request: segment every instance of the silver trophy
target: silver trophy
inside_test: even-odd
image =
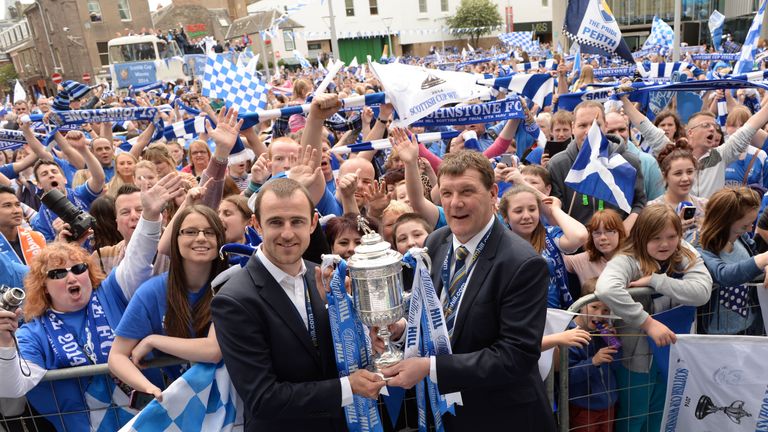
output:
[[[347,261],[351,279],[354,303],[362,323],[370,327],[374,326],[378,327],[378,335],[385,343],[385,351],[373,360],[375,371],[394,365],[403,359],[403,352],[392,345],[390,339],[391,334],[387,327],[405,316],[406,302],[403,288],[401,254],[390,248],[390,244],[384,241],[380,235],[369,228],[363,217],[358,217],[358,228],[365,233],[362,237],[360,245],[355,248],[355,253]]]

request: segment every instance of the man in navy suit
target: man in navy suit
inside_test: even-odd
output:
[[[244,268],[230,278],[213,300],[212,313],[223,358],[236,388],[244,403],[246,431],[347,431],[342,407],[352,403],[354,394],[376,399],[384,383],[381,377],[366,370],[357,370],[348,377],[339,378],[336,365],[329,321],[324,301],[315,287],[315,265],[302,259],[302,255],[309,245],[310,234],[317,226],[317,216],[307,190],[294,180],[283,178],[269,181],[259,190],[254,207],[257,231],[264,240]]]
[[[384,375],[391,378],[387,385],[410,388],[428,375],[436,383],[441,394],[461,392],[463,406],[456,406],[456,417],[447,414],[442,418],[448,431],[513,429],[517,431],[555,431],[554,420],[537,367],[546,316],[546,296],[549,276],[545,260],[533,250],[530,244],[512,233],[496,217],[497,186],[490,162],[478,152],[464,150],[450,154],[442,161],[438,176],[438,186],[448,225],[430,235],[426,243],[432,262],[432,278],[443,303],[452,345],[452,355],[442,355],[425,358],[409,358],[384,371]]]

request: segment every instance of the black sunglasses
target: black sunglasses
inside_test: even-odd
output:
[[[88,270],[88,263],[81,263],[73,266],[69,268],[63,268],[48,270],[47,275],[48,279],[56,280],[65,278],[70,270],[74,275],[79,275],[83,273]]]

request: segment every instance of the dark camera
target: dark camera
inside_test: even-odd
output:
[[[70,235],[68,241],[74,241],[82,237],[93,225],[95,220],[89,213],[82,210],[72,203],[66,196],[56,188],[57,184],[54,183],[51,190],[42,195],[41,200],[46,206],[64,222],[68,224]]]
[[[21,304],[25,298],[25,292],[20,288],[14,287],[10,287],[6,285],[0,285],[0,309],[12,312],[16,310]]]

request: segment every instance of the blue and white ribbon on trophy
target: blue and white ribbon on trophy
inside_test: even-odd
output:
[[[354,307],[352,299],[346,292],[344,285],[347,269],[347,263],[337,255],[323,255],[321,269],[325,269],[338,263],[330,282],[330,291],[327,296],[328,310],[337,368],[340,377],[348,376],[356,370],[368,368],[371,352],[366,336],[365,328],[361,322]],[[365,431],[384,432],[377,406],[377,401],[353,394],[354,403],[344,408],[347,424],[350,432],[361,432]]]
[[[452,352],[447,327],[440,300],[433,285],[427,262],[429,258],[424,248],[413,248],[402,258],[405,263],[415,269],[411,298],[408,314],[404,351],[404,358],[451,354]],[[447,412],[454,414],[453,404],[462,404],[460,393],[453,393],[445,395],[440,395],[437,385],[428,377],[416,385],[417,396],[419,431],[427,431],[426,412],[426,397],[428,396],[436,430],[443,431],[442,416]]]

